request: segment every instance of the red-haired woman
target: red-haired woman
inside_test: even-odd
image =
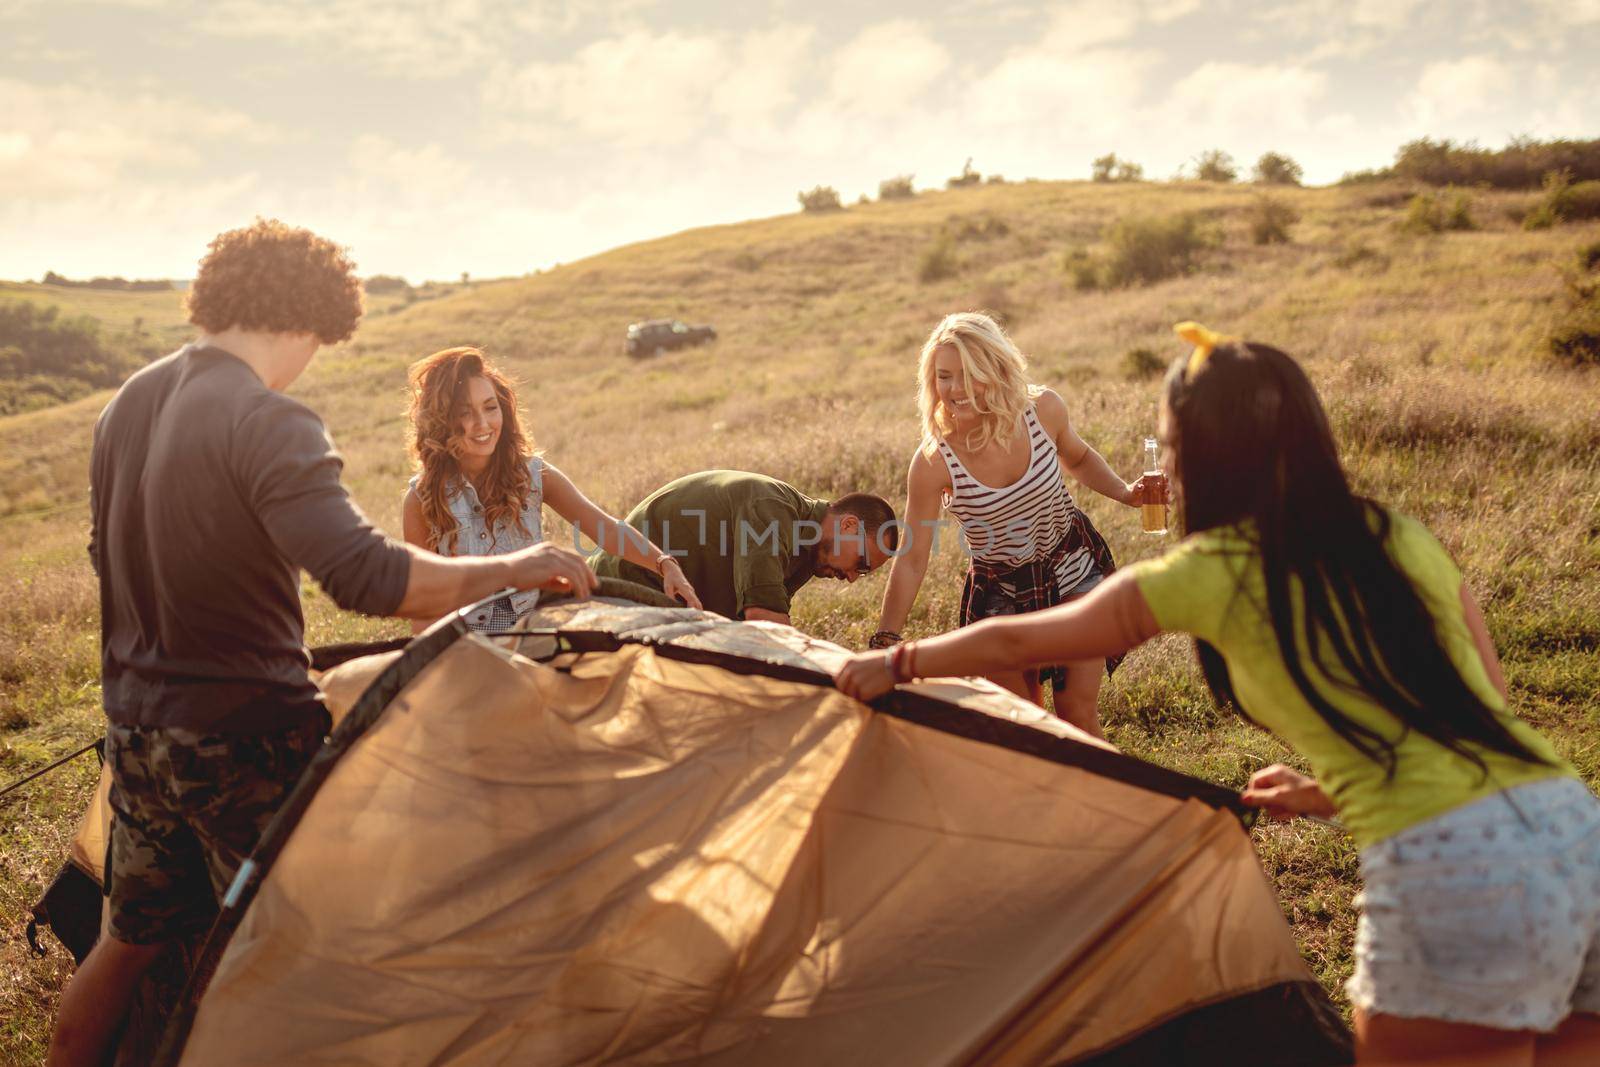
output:
[[[403,527],[405,540],[445,556],[483,556],[509,553],[543,540],[541,509],[544,504],[608,550],[619,544],[625,559],[661,574],[664,591],[698,610],[702,604],[674,558],[591,502],[564,474],[537,454],[522,429],[513,385],[474,347],[457,347],[436,352],[411,366],[411,447],[419,467],[404,498]],[[536,592],[509,594],[468,618],[471,628],[488,632],[508,628],[535,602]]]

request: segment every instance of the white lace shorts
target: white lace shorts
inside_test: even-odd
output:
[[[1356,901],[1362,910],[1355,944],[1356,970],[1345,988],[1354,1006],[1367,1012],[1466,1023],[1508,1030],[1552,1031],[1572,1012],[1600,1013],[1600,802],[1577,779],[1559,778],[1523,784],[1428,820],[1363,850],[1359,856],[1365,888]]]

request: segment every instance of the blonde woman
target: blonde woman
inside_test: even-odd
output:
[[[962,627],[985,618],[1035,611],[1082,597],[1106,578],[1116,566],[1107,545],[1068,492],[1062,470],[1090,489],[1120,503],[1137,507],[1144,480],[1126,483],[1072,427],[1065,402],[1056,392],[1029,383],[1025,357],[991,316],[971,312],[948,315],[929,335],[918,362],[919,408],[924,436],[909,464],[904,546],[894,561],[872,647],[883,648],[898,642],[924,577],[941,507],[958,519],[971,556],[959,613]],[[1101,736],[1097,712],[1102,660],[1082,660],[1025,671],[995,671],[991,680],[1039,704],[1044,679],[1051,681],[1056,714],[1095,736]],[[1108,673],[1118,660],[1105,660]]]

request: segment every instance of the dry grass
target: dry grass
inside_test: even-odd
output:
[[[448,344],[481,344],[521,374],[529,423],[551,459],[605,506],[621,511],[662,481],[716,465],[767,471],[818,495],[859,488],[899,497],[915,434],[913,364],[923,336],[944,312],[1002,302],[1039,381],[1061,390],[1079,427],[1121,472],[1132,473],[1155,419],[1157,382],[1125,379],[1120,360],[1133,347],[1176,356],[1170,323],[1191,318],[1279,345],[1303,359],[1328,401],[1356,484],[1428,522],[1460,558],[1504,650],[1517,705],[1600,782],[1600,426],[1600,377],[1548,363],[1541,344],[1561,310],[1559,265],[1600,234],[1597,224],[1526,233],[1507,216],[1514,194],[1476,194],[1477,231],[1412,237],[1395,229],[1409,194],[1404,186],[1274,190],[1300,216],[1290,244],[1255,247],[1248,228],[1254,190],[1207,184],[1010,183],[690,232],[605,254],[534,277],[493,283],[370,319],[354,341],[322,356],[295,392],[323,414],[347,459],[347,484],[378,523],[394,530],[408,466],[403,450],[404,365]],[[84,555],[86,442],[102,397],[0,423],[0,686],[7,717],[0,735],[0,782],[97,734],[95,598]],[[1133,655],[1105,691],[1102,707],[1113,740],[1138,755],[1234,786],[1285,751],[1273,739],[1210,709],[1185,641],[1167,638]],[[1356,863],[1348,839],[1320,827],[1262,827],[1255,837],[1308,961],[1334,994],[1350,965]],[[1079,294],[1059,266],[1065,249],[1095,246],[1116,218],[1198,212],[1218,237],[1191,275],[1139,288]],[[51,872],[89,780],[81,768],[0,805],[0,927],[9,932]],[[0,950],[0,1062],[37,1060],[62,967],[28,960],[13,940]],[[858,647],[874,628],[882,577],[847,586],[816,582],[796,602],[799,626]],[[716,324],[719,343],[638,365],[620,351],[627,322],[664,314]],[[909,628],[914,635],[948,629],[956,615],[960,560],[949,545],[935,560]],[[1124,562],[1160,551],[1130,511],[1096,497],[1083,501]],[[400,632],[396,625],[344,616],[308,585],[307,608],[312,643]],[[918,257],[942,235],[957,234],[955,275],[920,283]]]

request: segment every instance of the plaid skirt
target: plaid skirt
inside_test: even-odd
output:
[[[1057,574],[1061,561],[1080,550],[1087,549],[1094,562],[1082,585],[1094,579],[1096,583],[1114,572],[1116,565],[1108,545],[1085,513],[1075,507],[1071,525],[1059,543],[1046,555],[1016,567],[992,563],[973,557],[964,582],[960,608],[960,625],[965,626],[985,618],[1020,614],[1040,610],[1076,599],[1073,589],[1060,589]],[[1066,685],[1066,664],[1051,664],[1040,669],[1040,682],[1060,689]],[[1125,657],[1120,655],[1106,658],[1107,675],[1111,674]]]

